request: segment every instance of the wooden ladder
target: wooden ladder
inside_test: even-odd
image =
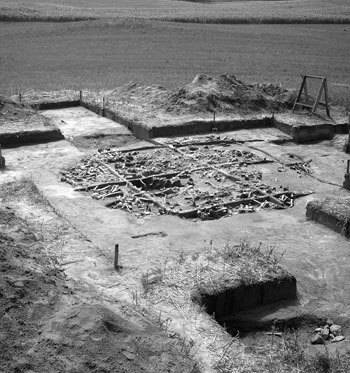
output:
[[[327,116],[330,117],[330,112],[328,102],[328,95],[327,78],[323,77],[308,75],[302,75],[302,83],[297,97],[294,104],[293,109],[293,113],[296,107],[296,106],[300,106],[304,108],[311,109],[311,114],[314,114],[319,104],[324,105],[326,109]],[[312,79],[316,79],[321,80],[321,84],[316,98],[314,103],[310,102],[308,94],[307,83],[307,78]],[[325,100],[324,102],[319,101],[321,100],[322,92],[324,92]],[[302,95],[304,91],[304,96],[305,102],[300,101]]]

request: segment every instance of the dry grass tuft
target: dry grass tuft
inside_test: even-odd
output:
[[[213,248],[203,253],[186,257],[182,254],[176,261],[165,263],[162,272],[158,268],[154,273],[144,275],[143,282],[145,291],[149,291],[153,284],[152,281],[147,283],[147,278],[158,279],[154,282],[157,286],[157,289],[164,288],[181,288],[185,291],[193,292],[199,289],[206,289],[206,293],[216,293],[233,286],[243,284],[247,285],[264,281],[287,275],[287,273],[280,264],[282,256],[276,254],[273,247],[265,247],[261,244],[253,247],[247,240],[243,240],[240,244],[234,245],[226,245],[223,249]]]
[[[24,177],[20,179],[9,183],[1,184],[0,193],[0,199],[5,202],[8,201],[22,199],[26,199],[30,200],[34,204],[42,204],[47,205],[49,204],[42,194],[38,189],[33,180],[27,177]]]

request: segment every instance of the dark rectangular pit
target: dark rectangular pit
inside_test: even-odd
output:
[[[238,312],[273,303],[283,300],[295,299],[297,295],[296,279],[290,275],[285,275],[285,276],[266,281],[253,284],[240,284],[237,286],[225,289],[217,293],[211,293],[201,292],[193,296],[193,299],[198,303],[204,306],[207,312],[212,315],[217,319],[228,317]]]

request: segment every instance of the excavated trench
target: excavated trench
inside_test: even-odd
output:
[[[294,305],[296,301],[296,284],[295,279],[288,279],[276,280],[261,284],[249,285],[242,285],[238,287],[226,290],[218,294],[203,294],[195,300],[199,303],[203,305],[209,314],[214,316],[219,323],[227,328],[230,333],[235,336],[239,332],[248,345],[254,344],[253,340],[258,333],[268,331],[274,328],[281,330],[297,330],[305,335],[305,341],[309,338],[310,330],[326,321],[313,315],[299,315],[292,310],[287,316],[276,317],[269,307],[281,309],[288,308],[290,304]],[[135,186],[141,186],[138,181],[135,181]]]
[[[217,320],[222,320],[227,319],[239,312],[270,304],[284,300],[294,300],[297,296],[297,292],[296,279],[292,276],[285,276],[258,283],[248,284],[241,284],[238,286],[232,288],[228,288],[218,293],[208,293],[204,292],[197,295],[195,298],[198,303],[203,306],[210,315],[214,315]]]
[[[311,313],[301,313],[298,307],[296,280],[291,275],[251,285],[242,284],[233,288],[228,288],[223,291],[213,294],[204,293],[193,295],[192,300],[201,306],[229,333],[234,337],[238,337],[245,347],[245,351],[259,354],[267,345],[282,341],[287,346],[293,346],[299,353],[303,352],[307,356],[331,355],[338,356],[347,354],[347,344],[339,345],[332,343],[332,339],[325,340],[320,344],[313,344],[312,340],[319,334],[315,332],[327,324],[328,319]]]
[[[38,110],[47,110],[58,109],[81,106],[97,114],[120,124],[130,129],[135,137],[142,139],[198,134],[227,131],[242,129],[262,128],[275,127],[289,136],[291,140],[297,143],[303,143],[313,141],[319,141],[332,138],[336,133],[348,133],[348,118],[336,109],[332,109],[332,118],[324,118],[322,115],[317,117],[310,117],[304,113],[300,114],[286,113],[279,114],[269,113],[254,115],[256,114],[248,114],[243,116],[235,115],[230,118],[213,120],[209,119],[200,119],[184,120],[183,123],[169,124],[158,126],[146,125],[142,123],[142,118],[138,118],[132,119],[124,115],[114,108],[108,106],[108,100],[104,97],[91,99],[81,91],[80,94],[66,98],[62,97],[57,102],[53,99],[37,101],[31,105]]]

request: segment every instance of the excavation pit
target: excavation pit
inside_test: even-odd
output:
[[[327,198],[323,200],[315,200],[311,201],[307,204],[306,211],[306,216],[310,219],[324,225],[350,239],[350,198]]]
[[[171,90],[158,86],[145,87],[132,83],[117,88],[113,90],[96,92],[86,90],[82,91],[66,90],[51,92],[39,92],[31,91],[13,98],[19,101],[25,102],[37,109],[43,110],[64,108],[80,106],[124,126],[133,132],[134,136],[141,139],[149,139],[163,137],[222,132],[242,129],[275,128],[279,130],[291,141],[302,143],[332,139],[336,133],[348,133],[349,118],[341,108],[331,107],[331,118],[318,113],[309,116],[307,111],[300,110],[296,112],[291,111],[295,97],[295,92],[272,84],[260,84],[248,85],[231,75],[226,74],[216,78],[204,75],[199,75],[189,84],[179,89]]]
[[[201,292],[195,297],[197,302],[203,306],[210,315],[215,315],[216,320],[225,320],[231,317],[238,312],[243,311],[277,302],[283,300],[289,300],[296,299],[297,295],[296,279],[292,276],[286,275],[276,278],[257,283],[247,284],[243,283],[233,287],[229,287],[219,292]]]
[[[153,142],[154,148],[133,149],[103,148],[96,154],[83,160],[79,164],[62,173],[62,180],[74,185],[76,191],[92,191],[92,197],[104,203],[107,207],[121,209],[140,217],[166,214],[188,219],[211,220],[234,214],[250,213],[264,209],[274,208],[281,209],[293,207],[295,198],[306,194],[293,192],[278,183],[270,185],[263,181],[259,165],[274,163],[271,159],[263,158],[242,145],[237,144],[232,138],[225,136],[221,141],[220,136],[209,136],[205,139],[201,138],[197,143],[192,141],[189,145],[180,144],[179,146],[167,145]]]

